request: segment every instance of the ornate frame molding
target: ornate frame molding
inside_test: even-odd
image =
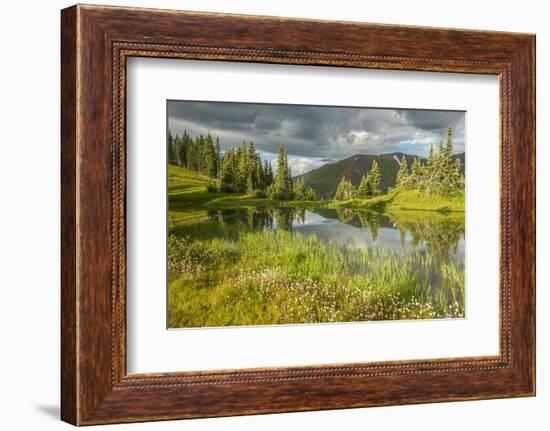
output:
[[[535,370],[534,283],[535,226],[534,151],[534,36],[528,35],[254,17],[79,5],[62,11],[62,376],[62,419],[74,424],[89,424],[382,405],[533,395]],[[259,369],[126,375],[125,273],[125,193],[126,59],[131,56],[372,68],[494,74],[500,76],[501,132],[501,210],[500,355],[493,357],[446,358],[430,360]],[[207,34],[196,25],[216,25],[219,31]],[[341,36],[335,43],[325,36],[335,31]],[[251,29],[270,28],[258,36]],[[315,42],[307,38],[312,34],[318,36]],[[186,26],[185,35],[177,29]]]

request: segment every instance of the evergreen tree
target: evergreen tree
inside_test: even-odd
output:
[[[415,159],[411,167],[411,173],[410,177],[412,184],[418,187],[423,179],[424,175],[424,169],[419,159],[420,158],[415,158]]]
[[[312,188],[309,188],[306,193],[306,197],[305,199],[309,201],[313,201],[318,199],[316,191]]]
[[[355,195],[356,190],[351,182],[342,177],[337,189],[335,196],[335,200],[347,200],[352,199]]]
[[[235,154],[233,148],[225,151],[222,161],[222,165],[221,169],[220,178],[222,185],[222,191],[235,191],[235,182],[236,178],[235,171]]]
[[[423,170],[423,175],[424,173],[428,175],[431,173],[432,168],[435,163],[435,161],[433,145],[430,145],[429,151],[428,158]]]
[[[368,178],[369,185],[371,196],[375,196],[380,194],[380,185],[381,177],[379,168],[375,159],[373,161],[370,172],[369,171]]]
[[[176,163],[176,156],[174,148],[174,140],[170,130],[168,130],[167,142],[168,144],[167,148],[167,152],[168,162],[173,164]]]
[[[453,148],[452,139],[453,141],[453,130],[452,125],[449,125],[447,131],[447,140],[445,148],[445,157],[450,160],[452,156]]]
[[[430,147],[427,162],[423,165],[419,159],[415,159],[407,182],[412,186],[426,193],[448,196],[461,192],[464,188],[464,177],[461,164],[460,159],[456,159],[453,163],[453,130],[451,124],[447,130],[447,141],[444,145],[442,140],[439,142],[437,152]],[[398,173],[398,185],[400,185],[402,176]]]
[[[189,137],[185,130],[182,138],[177,137],[177,144],[175,148],[176,156],[176,160],[177,164],[181,167],[187,167],[187,148]]]
[[[345,177],[342,177],[338,185],[336,190],[334,199],[337,200],[344,200],[344,196],[346,183]]]
[[[268,168],[269,168],[268,173],[268,181],[269,185],[273,184],[274,180],[274,176],[273,167],[271,163],[269,163]]]
[[[254,180],[256,189],[261,190],[265,189],[264,184],[264,176],[262,164],[261,159],[256,155],[254,160],[255,170]]]
[[[185,149],[184,147],[185,155],[185,167],[186,167],[192,170],[196,170],[196,167],[194,163],[195,153],[195,146],[192,138],[189,137],[187,140],[184,135],[184,139]]]
[[[287,152],[282,144],[279,149],[279,155],[277,165],[277,171],[273,182],[273,186],[271,189],[271,193],[274,198],[282,200],[288,200],[292,198],[292,185],[291,174],[289,166],[288,167]]]
[[[240,191],[242,192],[246,190],[247,182],[247,151],[246,144],[247,143],[243,142],[242,146],[237,149],[236,156],[236,176],[235,181],[236,191]]]
[[[366,199],[372,197],[372,192],[370,187],[370,183],[369,176],[367,175],[363,175],[362,179],[357,191],[357,195],[359,198]]]
[[[267,188],[272,182],[272,174],[270,169],[271,165],[266,159],[264,162],[263,173],[264,173],[263,184],[263,189]]]
[[[452,173],[452,182],[454,189],[458,190],[462,190],[465,186],[465,181],[464,176],[462,173],[462,165],[461,160],[457,158],[454,163]]]
[[[396,186],[399,187],[407,186],[409,183],[409,179],[410,181],[409,175],[408,164],[405,156],[403,155],[397,175],[396,180]]]
[[[220,179],[221,173],[221,151],[219,137],[216,137],[215,147],[216,157],[216,177]]]
[[[294,184],[293,190],[294,192],[294,198],[297,200],[305,200],[306,198],[306,189],[305,182],[303,178],[299,178]]]
[[[246,193],[250,195],[254,194],[255,189],[254,186],[252,179],[252,176],[249,175],[247,178]]]
[[[206,136],[206,137],[201,135],[198,144],[198,150],[199,158],[198,156],[199,168],[199,172],[200,172],[210,177],[211,171],[211,165],[213,154],[213,148],[210,135]]]
[[[204,163],[203,163],[206,175],[212,178],[217,178],[217,158],[216,149],[212,137],[209,132],[207,136],[203,141],[204,149],[203,155],[204,157]]]

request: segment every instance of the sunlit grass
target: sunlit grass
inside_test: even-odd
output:
[[[464,192],[458,194],[454,196],[449,196],[431,195],[416,189],[399,188],[391,191],[386,194],[369,199],[352,199],[345,201],[331,201],[330,206],[368,209],[380,212],[413,211],[452,212],[464,212],[465,208],[465,196]]]
[[[454,263],[444,263],[441,275],[441,286],[432,293],[432,280],[434,258],[421,253],[392,252],[382,249],[370,249],[320,240],[314,235],[291,234],[287,232],[265,230],[258,232],[240,232],[232,239],[215,237],[199,240],[184,239],[171,236],[169,242],[169,327],[181,327],[276,324],[444,318],[464,317],[464,266]]]
[[[450,198],[418,196],[415,190],[395,190],[386,195],[367,200],[298,202],[261,199],[249,195],[208,191],[209,177],[170,164],[168,176],[169,221],[168,262],[169,275],[168,306],[170,327],[224,326],[417,319],[464,317],[464,264],[445,259],[449,244],[455,244],[464,231],[464,195]],[[207,222],[220,210],[240,208],[252,217],[256,207],[307,207],[322,211],[319,207],[336,208],[345,223],[346,211],[353,217],[359,217],[363,227],[374,230],[377,219],[371,212],[386,213],[394,221],[396,228],[411,233],[414,245],[424,243],[431,252],[400,249],[369,248],[332,241],[321,240],[315,235],[292,234],[283,230],[257,229],[244,222],[227,223],[221,218],[216,222]]]

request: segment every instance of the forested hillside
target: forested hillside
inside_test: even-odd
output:
[[[315,190],[319,196],[326,199],[330,199],[335,195],[338,185],[343,177],[349,180],[355,187],[359,187],[362,179],[372,168],[373,161],[377,162],[380,172],[380,189],[382,193],[386,193],[390,187],[394,187],[396,184],[397,176],[402,158],[405,157],[409,167],[412,165],[417,156],[397,152],[395,153],[378,155],[358,154],[348,158],[322,166],[303,175],[295,177],[304,180],[306,186]],[[461,159],[462,173],[464,173],[465,153],[452,155],[453,160]],[[426,159],[421,157],[420,162],[425,163]]]

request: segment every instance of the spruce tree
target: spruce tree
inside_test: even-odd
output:
[[[172,164],[176,162],[176,157],[174,149],[174,142],[173,137],[170,130],[168,130],[167,143],[167,152],[168,162]]]
[[[248,166],[247,161],[247,147],[245,142],[243,142],[242,146],[237,149],[236,156],[236,190],[242,192],[246,191],[247,183]]]
[[[461,164],[460,159],[453,160],[453,131],[451,124],[447,130],[447,142],[440,141],[436,152],[430,147],[427,161],[424,165],[417,158],[412,165],[411,170],[407,183],[411,186],[429,194],[438,194],[444,196],[449,196],[461,192],[464,188],[464,177]],[[399,173],[397,184],[401,184],[401,176]]]
[[[464,176],[462,173],[462,165],[461,160],[457,158],[454,163],[453,165],[452,176],[453,188],[458,191],[462,190],[465,186],[465,181]]]
[[[420,158],[415,158],[415,159],[411,167],[411,175],[410,177],[412,184],[418,188],[421,188],[424,174],[424,168],[421,163],[419,159]]]
[[[453,141],[453,128],[451,124],[448,126],[447,133],[447,140],[445,148],[445,156],[449,159],[449,161],[452,156],[453,148],[452,139]]]
[[[372,197],[372,193],[370,187],[369,175],[364,175],[363,174],[362,179],[357,191],[357,195],[359,198],[366,199]]]
[[[205,173],[204,154],[205,147],[204,144],[205,139],[203,135],[199,135],[199,137],[195,139],[195,149],[196,147],[195,156],[196,170],[200,173]]]
[[[222,191],[235,191],[235,163],[234,150],[230,149],[225,151],[222,161],[222,165],[221,169],[220,178],[222,185]]]
[[[351,199],[355,197],[356,191],[351,181],[346,180],[343,176],[337,188],[335,196],[335,200],[347,200]]]
[[[217,178],[217,155],[215,146],[212,138],[209,132],[203,142],[204,148],[203,155],[204,159],[204,163],[203,163],[206,175],[212,178]]]
[[[221,151],[219,137],[216,137],[215,149],[216,157],[216,177],[220,179],[221,173]]]
[[[273,184],[274,180],[274,176],[273,167],[271,163],[269,163],[268,181],[269,185]]]
[[[177,145],[174,149],[176,154],[175,155],[176,163],[181,167],[187,167],[187,142],[189,138],[186,131],[184,131],[184,135],[181,139],[177,138]]]
[[[250,195],[254,194],[254,190],[255,190],[252,178],[253,177],[249,175],[247,179],[246,192],[246,193]]]
[[[410,179],[409,177],[408,164],[405,156],[403,155],[397,175],[396,182],[397,187],[403,187],[407,185],[408,185]]]
[[[430,177],[434,169],[435,169],[436,161],[433,145],[430,145],[428,157],[426,164],[422,167],[422,171],[423,177]]]
[[[257,177],[257,173],[256,162],[257,161],[255,147],[253,141],[249,142],[248,151],[246,155],[246,162],[247,168],[246,166],[247,185],[250,181],[254,190],[258,185]]]
[[[263,174],[263,178],[262,182],[263,187],[261,188],[265,189],[271,184],[272,180],[271,176],[270,175],[270,163],[266,160],[264,161]]]
[[[291,199],[292,191],[292,183],[290,169],[288,165],[287,154],[285,147],[281,145],[279,149],[279,155],[277,165],[277,171],[273,182],[274,186],[274,193],[276,198],[282,200],[286,200]]]
[[[264,180],[264,176],[261,159],[256,154],[254,162],[255,168],[255,174],[254,178],[255,186],[256,189],[260,190],[264,188],[263,184]]]
[[[294,198],[297,200],[305,200],[306,198],[306,191],[305,182],[303,178],[299,178],[294,184],[293,190],[294,194]]]
[[[311,201],[317,200],[317,195],[316,191],[312,188],[309,188],[306,193],[306,200]]]
[[[381,180],[380,171],[376,160],[373,160],[372,166],[370,171],[368,177],[369,186],[371,195],[375,196],[380,194],[380,182]]]
[[[342,177],[337,187],[335,195],[335,199],[338,200],[345,200],[346,182],[346,181],[345,177]]]

